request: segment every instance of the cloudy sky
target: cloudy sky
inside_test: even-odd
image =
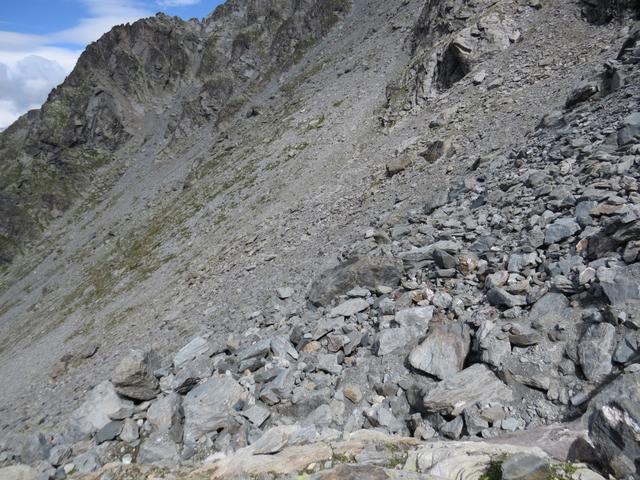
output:
[[[29,109],[38,108],[43,102],[52,88],[59,84],[72,69],[87,44],[96,40],[115,25],[132,22],[140,18],[152,15],[159,11],[185,18],[203,18],[219,4],[222,0],[0,0],[0,130],[4,129]]]

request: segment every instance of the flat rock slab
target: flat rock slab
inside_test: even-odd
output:
[[[353,298],[355,299],[348,300],[344,302],[332,309],[330,315],[333,317],[341,316],[348,317],[365,310],[369,308],[369,305],[367,301],[361,298]]]
[[[232,412],[239,407],[242,402],[246,401],[247,393],[233,378],[225,376],[211,378],[211,379],[193,390],[184,398],[183,405],[185,418],[184,429],[184,439],[186,443],[194,443],[202,435],[223,428],[229,424]]]
[[[461,414],[464,409],[477,402],[487,402],[491,401],[507,403],[513,400],[512,390],[506,385],[484,364],[476,364],[451,376],[430,389],[425,395],[423,401],[425,407],[428,411],[442,413],[454,416]]]

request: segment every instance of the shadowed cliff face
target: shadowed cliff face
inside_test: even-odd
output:
[[[307,48],[324,35],[349,8],[348,0],[272,1],[268,2],[239,0],[222,5],[203,21],[186,21],[161,14],[132,24],[117,27],[89,46],[80,58],[76,67],[63,84],[53,90],[41,110],[29,112],[0,135],[0,163],[3,173],[0,183],[0,265],[6,264],[30,242],[38,237],[49,222],[70,207],[82,191],[99,177],[103,181],[113,180],[114,171],[106,175],[98,174],[99,168],[111,164],[120,157],[125,146],[146,144],[148,148],[157,150],[172,144],[174,140],[188,135],[190,127],[210,123],[214,127],[246,102],[248,95],[298,59]]]

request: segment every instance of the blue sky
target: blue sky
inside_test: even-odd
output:
[[[115,25],[132,22],[138,19],[152,15],[160,11],[185,18],[203,18],[223,0],[0,0],[0,130],[5,128],[26,111],[40,106],[51,89],[63,81],[88,43],[96,40]]]

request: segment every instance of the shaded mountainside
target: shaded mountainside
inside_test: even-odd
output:
[[[0,479],[236,479],[595,480],[640,478],[640,367],[640,9],[636,0],[330,0],[230,0],[201,22],[159,16],[116,28],[86,50],[73,73],[39,111],[30,112],[1,135],[0,216],[3,268],[0,283]]]
[[[83,190],[94,181],[100,167],[110,164],[128,144],[138,148],[150,142],[157,151],[178,136],[186,136],[192,126],[211,122],[215,125],[237,111],[255,89],[301,57],[306,49],[324,35],[338,19],[348,11],[349,3],[344,0],[324,1],[279,1],[273,2],[237,1],[224,4],[202,22],[182,20],[161,15],[116,28],[88,47],[65,82],[51,93],[42,109],[28,113],[0,135],[0,163],[4,172],[0,181],[0,263],[7,263],[45,228],[50,220],[69,208]],[[158,107],[164,100],[168,105]]]

